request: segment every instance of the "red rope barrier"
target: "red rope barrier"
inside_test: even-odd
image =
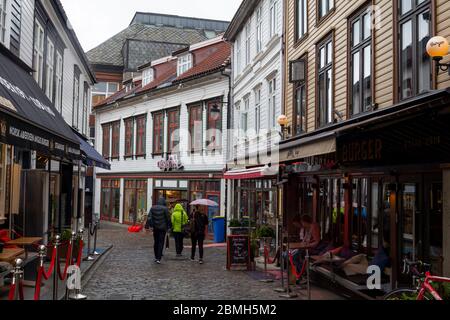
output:
[[[269,256],[269,251],[267,246],[265,244],[264,249],[264,253],[267,260],[268,265],[269,264],[273,264],[275,262],[276,258],[276,257],[272,259]]]
[[[10,301],[14,300],[15,296],[14,298],[16,288],[16,284],[11,284],[9,293],[8,298],[9,302]]]
[[[306,260],[304,261],[301,272],[299,273],[298,274],[297,269],[295,265],[293,260],[293,256],[291,252],[289,252],[289,259],[291,267],[292,273],[293,274],[295,275],[297,280],[298,280],[302,277],[305,272],[306,268]]]
[[[44,272],[43,267],[40,267],[39,269],[37,278],[35,287],[34,300],[36,301],[40,300],[40,295],[42,279]]]
[[[47,272],[44,269],[44,267],[40,268],[42,269],[42,275],[46,281],[47,280],[51,277],[51,276],[53,272],[55,266],[56,260],[56,252],[57,248],[55,246],[53,249],[51,261],[49,269]]]
[[[80,239],[79,250],[77,260],[77,266],[80,267],[81,265],[82,256],[83,248],[83,240]]]
[[[66,255],[66,261],[65,265],[64,272],[65,273],[61,274],[60,266],[60,262],[58,258],[57,265],[57,269],[59,278],[63,281],[66,279],[67,275],[68,268],[72,263],[72,256],[73,244],[69,242],[69,246]]]

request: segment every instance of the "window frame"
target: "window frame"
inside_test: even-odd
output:
[[[250,107],[250,99],[249,95],[243,98],[243,110],[241,110],[240,119],[240,126],[241,134],[246,137],[247,137],[248,133],[248,114]],[[245,127],[245,131],[244,128],[244,126]],[[244,119],[245,117],[245,121]]]
[[[419,78],[418,67],[419,63],[418,50],[419,46],[418,37],[418,17],[425,12],[428,11],[430,15],[429,28],[429,38],[433,35],[435,30],[436,16],[435,14],[434,1],[426,0],[422,4],[417,4],[417,0],[412,0],[412,9],[402,15],[402,0],[397,0],[394,6],[395,12],[394,25],[397,31],[396,33],[396,46],[397,50],[396,59],[397,60],[395,74],[397,90],[395,90],[396,100],[401,101],[423,94],[418,91]],[[413,59],[412,64],[412,73],[411,96],[403,96],[402,71],[402,44],[403,38],[401,28],[407,21],[411,21],[412,27],[412,55]],[[430,60],[430,90],[434,90],[436,86],[435,79],[436,75],[432,61]]]
[[[114,160],[119,160],[120,158],[120,128],[121,124],[120,121],[116,121],[111,123],[111,159]]]
[[[206,139],[207,149],[210,151],[217,151],[221,150],[223,146],[222,143],[222,130],[223,124],[222,126],[223,118],[223,101],[222,97],[217,99],[213,99],[206,102],[206,111],[207,125],[206,129],[207,129]],[[220,109],[221,113],[219,119],[215,120],[210,116],[211,110],[214,105],[217,105]],[[216,142],[212,147],[210,142],[212,130],[215,132]],[[220,136],[218,140],[217,137],[216,131],[219,131]]]
[[[189,120],[189,132],[190,136],[189,143],[189,149],[192,154],[195,153],[202,153],[203,151],[203,107],[204,109],[203,103],[198,103],[192,104],[188,106]],[[201,122],[201,146],[196,146],[196,135],[195,137],[196,122]],[[200,114],[200,120],[197,119]],[[194,116],[195,114],[195,118],[194,120]]]
[[[349,48],[348,65],[349,74],[348,81],[348,114],[350,118],[367,112],[373,111],[374,107],[374,87],[375,83],[374,78],[374,36],[373,27],[371,26],[368,38],[364,39],[364,17],[369,13],[369,21],[371,25],[373,23],[373,17],[374,13],[371,5],[366,5],[361,9],[357,10],[348,20],[348,32],[349,36],[348,43]],[[354,112],[353,89],[353,58],[356,53],[359,53],[359,68],[360,72],[359,95],[360,111],[357,113]],[[366,109],[364,101],[364,77],[365,67],[364,69],[365,49],[370,46],[370,80],[371,84],[370,93],[371,103]],[[355,46],[353,42],[354,40],[353,26],[358,21],[360,30],[359,43]]]
[[[335,69],[335,41],[334,32],[327,35],[321,40],[316,44],[316,106],[316,127],[319,128],[325,127],[329,125],[334,123],[335,119],[334,115],[335,107],[335,79],[334,75]],[[332,73],[331,74],[331,86],[331,97],[328,96],[328,86],[326,89],[326,98],[327,104],[325,110],[327,113],[327,121],[322,124],[321,121],[321,103],[320,78],[323,73],[326,77],[328,72]],[[328,45],[331,41],[331,63],[326,63],[322,69],[320,65],[321,61],[321,49],[325,47],[325,53],[324,57],[328,60],[329,53],[328,49]],[[331,116],[328,120],[328,116],[331,111]],[[331,105],[327,105],[329,101],[331,101]]]
[[[74,65],[73,81],[72,114],[72,126],[76,128],[78,128],[79,124],[79,119],[80,97],[80,78],[81,72],[78,66]]]
[[[268,92],[269,120],[269,128],[275,128],[277,125],[276,112],[277,92],[278,88],[277,83],[277,79],[276,74],[275,76],[267,80],[268,82]]]
[[[33,51],[33,69],[35,70],[34,74],[34,78],[38,84],[41,89],[43,88],[44,79],[45,57],[44,59],[45,51],[45,41],[46,35],[45,30],[38,18],[36,17],[34,20],[34,31],[33,38],[34,36]]]
[[[261,94],[262,90],[261,86],[258,86],[258,87],[254,89],[255,103],[255,131],[257,135],[259,135],[261,131]]]
[[[108,124],[102,124],[102,155],[105,159],[109,160],[111,157],[111,123],[106,123]]]
[[[6,23],[8,14],[7,13],[8,0],[0,0],[0,43],[4,44],[5,45],[6,44],[7,36],[7,32]]]
[[[257,53],[261,52],[263,48],[263,7],[261,3],[256,10],[256,49]]]
[[[298,43],[308,36],[308,22],[309,24],[308,11],[309,5],[307,0],[296,0],[295,3],[295,42]],[[302,28],[304,28],[303,32],[299,32],[299,27],[300,8],[299,4],[302,3],[302,8],[304,9],[303,14]]]
[[[277,13],[278,15],[277,8],[278,0],[270,0],[269,19],[269,34],[271,39],[277,35],[277,22],[278,24]]]
[[[55,63],[56,49],[55,45],[51,39],[47,36],[46,47],[46,53],[45,66],[46,70],[45,75],[46,79],[45,84],[45,92],[50,101],[54,102],[54,91],[55,69]]]
[[[154,69],[152,68],[147,68],[143,70],[142,75],[142,87],[144,87],[152,82],[153,82],[154,78]],[[109,82],[108,84],[108,91],[109,89]]]
[[[56,50],[55,71],[55,79],[54,96],[55,94],[54,102],[56,109],[61,113],[62,113],[62,109],[63,79],[63,74],[64,58],[62,54],[61,54],[59,50]]]
[[[146,158],[146,144],[147,138],[146,140],[147,126],[147,114],[143,114],[145,115],[140,115],[135,117],[136,139],[136,143],[134,151],[135,153],[136,158],[142,157]]]
[[[177,154],[179,152],[180,136],[180,131],[179,133],[180,125],[180,118],[181,114],[180,111],[180,107],[176,107],[170,109],[166,111],[167,113],[167,152],[168,154],[172,154],[175,148],[178,146],[178,150]],[[175,140],[171,141],[171,137],[174,132],[175,132],[178,131],[176,138],[179,140]],[[178,141],[177,145],[172,144],[176,141]],[[175,121],[171,120],[175,119]]]
[[[185,73],[190,69],[192,68],[193,64],[193,57],[192,53],[189,52],[189,53],[178,56],[177,63],[177,76],[179,76]]]
[[[316,15],[317,19],[316,23],[317,27],[319,25],[325,20],[333,13],[335,12],[336,5],[335,0],[317,0],[316,3]],[[321,15],[322,1],[326,1],[326,4],[328,8],[327,12],[323,15]],[[332,5],[329,4],[333,3],[332,4]]]
[[[293,121],[294,127],[294,134],[298,136],[299,135],[305,134],[307,131],[307,118],[308,110],[307,106],[308,102],[307,85],[307,81],[303,81],[295,84],[294,91],[294,98],[295,104]],[[299,111],[299,107],[298,105],[299,99],[298,94],[301,89],[305,90],[304,91],[303,93],[306,105],[302,108],[300,108],[301,110],[305,110],[303,115],[303,111],[299,114],[301,119],[305,118],[305,122],[300,124],[298,123]],[[299,129],[300,126],[300,131]]]
[[[157,111],[153,113],[152,112],[153,124],[153,155],[160,155],[164,154],[164,142],[165,112],[163,111]],[[158,136],[160,138],[158,146],[156,137]]]
[[[245,28],[245,36],[246,34],[245,43],[245,66],[247,67],[251,62],[251,18],[246,25]]]
[[[124,159],[131,158],[133,158],[135,149],[134,146],[134,140],[135,122],[135,118],[133,117],[131,118],[124,119],[124,127],[125,131],[124,133],[125,137],[124,152]]]

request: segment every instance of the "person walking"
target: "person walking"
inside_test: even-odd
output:
[[[209,222],[208,218],[205,214],[201,212],[198,206],[196,206],[193,212],[193,216],[191,222],[191,238],[192,246],[191,257],[191,261],[195,261],[196,249],[197,243],[199,248],[199,263],[203,265],[203,252],[204,254],[203,246],[205,238],[206,230]]]
[[[155,205],[150,209],[147,222],[145,228],[147,229],[152,228],[154,239],[154,247],[155,261],[158,265],[161,263],[166,235],[168,231],[171,227],[171,221],[168,208],[167,207],[165,198],[160,198],[157,203],[157,205]]]
[[[180,204],[176,204],[171,217],[172,229],[175,240],[175,244],[177,257],[181,257],[184,247],[183,243],[184,239],[184,226],[188,224],[189,218],[182,205]]]

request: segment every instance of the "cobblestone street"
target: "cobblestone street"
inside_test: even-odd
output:
[[[263,283],[257,280],[261,278],[261,272],[230,272],[226,270],[226,247],[205,248],[205,265],[200,265],[189,260],[190,248],[185,248],[184,257],[179,259],[175,256],[173,239],[171,239],[170,249],[166,250],[161,266],[153,263],[152,237],[150,233],[131,234],[122,226],[102,223],[99,233],[99,247],[113,244],[113,248],[106,258],[93,272],[82,291],[92,300],[166,300],[170,299],[185,300],[189,299],[202,300],[252,300],[256,299],[273,300],[280,299],[278,294],[272,289],[279,286],[280,282],[268,283]],[[332,293],[313,287],[313,298],[318,299],[341,299]],[[300,295],[298,299],[305,299],[305,295]],[[188,240],[184,243],[188,246]]]

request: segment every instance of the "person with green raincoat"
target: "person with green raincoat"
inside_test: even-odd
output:
[[[176,204],[173,211],[171,218],[172,226],[172,230],[175,240],[176,251],[177,257],[180,257],[184,248],[183,242],[184,240],[184,226],[188,224],[189,218],[186,212],[181,204]]]

